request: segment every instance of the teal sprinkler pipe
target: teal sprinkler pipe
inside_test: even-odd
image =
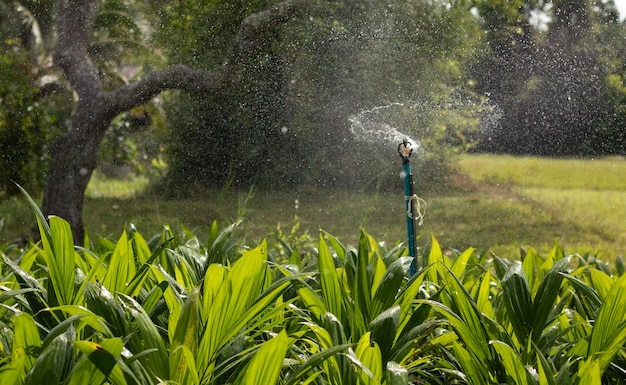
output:
[[[408,250],[409,254],[413,259],[410,266],[410,273],[412,277],[421,267],[417,261],[417,248],[415,240],[416,236],[415,222],[417,218],[414,205],[412,202],[415,196],[413,189],[413,184],[410,160],[410,157],[413,151],[412,145],[407,138],[398,147],[398,152],[402,159],[403,165],[405,197],[405,204],[408,239]]]

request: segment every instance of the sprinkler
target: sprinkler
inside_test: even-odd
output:
[[[413,151],[412,143],[406,138],[398,147],[398,153],[402,159],[404,179],[406,217],[408,238],[408,253],[413,259],[410,266],[411,277],[422,268],[421,264],[417,261],[416,230],[416,220],[420,218],[420,225],[422,216],[418,209],[421,199],[414,194],[410,158]]]

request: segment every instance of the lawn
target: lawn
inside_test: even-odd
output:
[[[563,245],[568,253],[592,253],[610,261],[626,250],[626,238],[622,219],[626,209],[626,162],[618,158],[592,160],[570,159],[555,159],[484,155],[464,155],[458,159],[458,173],[452,176],[447,186],[430,192],[418,193],[426,202],[424,225],[418,229],[421,238],[417,244],[424,247],[434,235],[444,248],[461,250],[472,246],[482,251],[490,250],[503,257],[516,258],[521,247],[534,247],[545,254],[557,241]],[[241,191],[216,189],[205,191],[201,196],[180,200],[170,200],[145,192],[146,180],[140,178],[123,183],[110,181],[96,176],[88,188],[84,211],[86,227],[90,235],[117,238],[125,225],[132,224],[144,234],[158,234],[166,223],[178,230],[183,226],[207,237],[210,224],[215,220],[222,226],[244,219],[237,231],[252,244],[279,230],[294,237],[315,238],[319,228],[329,232],[346,243],[355,245],[359,236],[359,228],[363,227],[378,240],[393,244],[406,240],[403,188],[401,179],[387,191],[363,192],[357,190],[297,188],[272,192],[257,190]],[[34,217],[27,206],[16,198],[0,204],[0,243],[10,241],[27,232],[34,222]]]
[[[626,233],[623,219],[626,212],[626,162],[623,158],[615,157],[596,159],[562,159],[483,155],[469,155],[461,157],[458,170],[484,185],[488,185],[495,189],[508,189],[534,208],[533,212],[546,214],[553,220],[556,226],[553,233],[572,252],[600,254],[609,259],[623,253],[626,248]]]

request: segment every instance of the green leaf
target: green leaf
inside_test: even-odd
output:
[[[85,287],[85,299],[87,306],[87,308],[104,319],[110,327],[115,336],[125,336],[127,327],[126,322],[126,318],[124,310],[120,303],[116,299],[104,286],[98,283],[88,283]]]
[[[170,348],[172,352],[170,358],[171,377],[176,379],[176,381],[181,381],[181,376],[187,376],[188,358],[188,354],[194,356],[198,348],[200,322],[199,319],[199,290],[195,289],[185,302],[178,322],[175,330]],[[187,349],[179,349],[180,346],[185,346]]]
[[[378,344],[370,339],[370,333],[368,332],[362,336],[357,345],[355,352],[357,358],[364,366],[359,374],[359,384],[368,385],[377,385],[382,382],[383,372],[383,365],[381,353]]]
[[[541,351],[537,346],[533,344],[537,360],[537,371],[538,379],[540,384],[553,385],[557,385],[554,377],[555,371],[554,364],[548,360],[548,359]]]
[[[171,362],[170,367],[174,372],[171,375],[172,381],[177,384],[184,384],[195,385],[200,383],[196,361],[194,355],[186,345],[180,345],[172,351],[171,355],[177,357],[178,366]]]
[[[384,310],[390,308],[393,304],[405,279],[404,260],[399,259],[391,263],[385,272],[379,283],[373,298],[371,308],[371,313],[373,317],[377,316]]]
[[[70,225],[67,221],[55,216],[50,216],[49,220],[52,237],[49,243],[42,239],[49,273],[51,286],[48,286],[48,292],[55,292],[57,303],[51,302],[51,305],[55,305],[72,304],[74,299],[75,256],[74,246],[74,242]]]
[[[524,271],[519,263],[514,263],[509,269],[501,282],[505,304],[509,321],[513,327],[514,333],[521,345],[525,347],[527,339],[532,331],[532,301],[530,289]]]
[[[354,304],[353,311],[351,315],[352,333],[354,337],[353,342],[366,332],[366,327],[370,320],[370,316],[372,296],[369,271],[370,267],[369,241],[368,236],[362,229],[359,243],[359,247],[357,257],[356,272],[354,284],[351,294]]]
[[[504,342],[500,341],[492,341],[491,344],[495,349],[506,372],[507,377],[511,379],[511,383],[518,385],[527,385],[530,383],[528,378],[529,374],[517,352]]]
[[[126,292],[127,285],[135,274],[136,272],[134,256],[131,243],[128,239],[126,231],[123,231],[110,258],[106,274],[103,280],[102,284],[108,291],[113,293],[118,292],[122,293]]]
[[[578,383],[581,384],[602,384],[602,373],[601,364],[599,360],[588,360],[581,364],[577,375],[580,379]]]
[[[598,360],[600,367],[600,371],[603,373],[626,342],[626,274],[614,282],[605,298],[595,323],[592,330],[587,359]]]
[[[409,385],[409,376],[408,371],[405,367],[395,362],[391,361],[387,362],[385,376],[385,381],[386,385]]]
[[[12,347],[12,356],[14,360],[19,356],[25,353],[26,357],[26,361],[24,363],[24,369],[28,372],[34,362],[39,349],[41,346],[41,340],[38,328],[32,316],[27,313],[20,313],[14,318]]]
[[[157,327],[152,321],[141,305],[131,297],[123,295],[119,295],[123,301],[124,305],[130,312],[133,316],[137,326],[138,336],[135,337],[140,339],[142,350],[152,352],[141,358],[142,363],[152,371],[157,377],[166,378],[169,374],[169,358],[167,349]],[[136,355],[139,351],[134,351]]]
[[[566,258],[561,258],[555,263],[547,274],[543,278],[536,292],[532,306],[531,318],[532,317],[531,325],[533,336],[533,341],[537,342],[541,336],[542,331],[546,328],[547,324],[549,318],[557,307],[557,299],[561,289],[561,285],[564,275],[568,270],[569,260]]]
[[[466,269],[469,260],[474,253],[475,249],[469,248],[459,255],[454,262],[451,268],[452,273],[456,276],[461,277],[464,273]]]
[[[74,345],[87,357],[87,360],[82,360],[75,368],[70,379],[69,385],[75,385],[100,384],[108,379],[117,385],[124,385],[127,383],[125,379],[121,368],[117,364],[123,348],[123,343],[121,339],[117,338],[103,340],[100,344],[89,341],[74,341]]]
[[[370,323],[369,328],[371,332],[371,339],[379,345],[383,361],[384,362],[389,360],[392,348],[394,344],[397,331],[399,326],[401,306],[395,306],[388,309],[383,312]]]
[[[245,376],[242,384],[248,385],[267,384],[277,384],[285,357],[290,345],[289,339],[285,330],[281,330],[277,335],[266,342],[259,348],[248,365],[245,371]]]
[[[321,295],[327,310],[332,313],[341,320],[344,316],[343,292],[341,289],[334,261],[326,244],[321,234],[320,233],[318,248],[318,265],[321,288]]]
[[[25,385],[56,384],[63,383],[68,376],[75,363],[76,349],[69,338],[67,334],[60,334],[50,342],[35,362],[31,370],[25,378]]]

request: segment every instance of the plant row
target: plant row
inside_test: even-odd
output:
[[[545,258],[530,250],[521,261],[511,261],[470,249],[447,257],[434,238],[422,256],[425,268],[409,277],[410,258],[402,244],[387,250],[362,230],[358,248],[346,247],[330,234],[321,233],[314,247],[297,247],[282,239],[247,249],[233,234],[234,225],[220,231],[215,223],[205,245],[189,230],[177,235],[169,227],[149,241],[132,228],[116,241],[100,239],[86,247],[75,247],[68,223],[59,217],[44,218],[37,212],[42,241],[24,250],[3,249],[0,282],[0,384],[25,384],[351,384],[620,384],[626,377],[626,275],[612,272],[602,264],[579,256],[566,256],[558,245]]]

